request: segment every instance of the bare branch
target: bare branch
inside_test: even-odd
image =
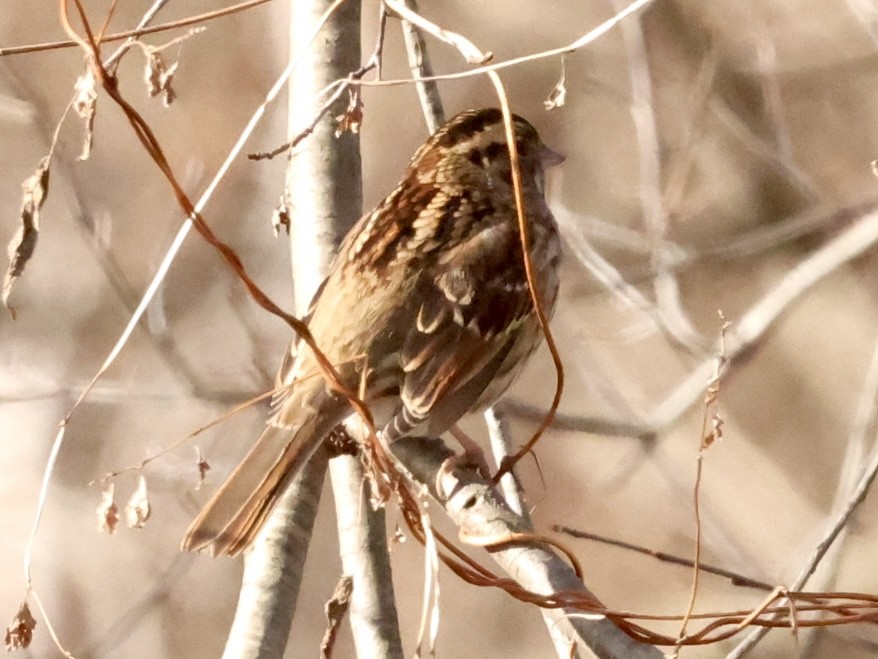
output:
[[[289,162],[285,198],[290,200],[292,224],[290,234],[292,268],[297,308],[303,313],[329,266],[342,236],[362,212],[361,174],[358,136],[350,132],[338,135],[331,117],[340,113],[340,106],[327,103],[310,129],[311,137]],[[256,551],[246,557],[245,587],[249,588],[250,575],[277,574],[279,578],[262,579],[258,591],[259,607],[246,605],[244,588],[239,603],[240,625],[236,618],[225,656],[282,656],[294,612],[314,516],[321,493],[326,460],[325,449],[304,468],[300,487],[285,493],[268,520],[278,534],[259,534]],[[333,461],[331,473],[336,502],[341,557],[345,574],[353,579],[349,613],[359,657],[403,657],[395,608],[383,511],[370,511],[368,497],[364,497],[362,468],[354,457],[342,456]],[[290,80],[289,132],[313,114],[317,95],[325,83],[360,67],[360,4],[349,2],[336,9],[324,29],[324,37],[307,50],[304,64]],[[291,3],[290,27],[293,50],[310,41],[310,25],[333,6],[325,0]],[[269,654],[260,649],[268,637],[278,637]],[[261,622],[258,636],[253,634],[251,620]],[[272,617],[267,619],[261,608],[272,610]]]
[[[343,571],[353,579],[353,589],[350,605],[350,621],[358,659],[402,659],[403,653],[388,550],[385,509],[372,509],[370,481],[366,477],[358,457],[344,455],[333,458],[330,464]]]
[[[794,267],[770,290],[733,324],[726,336],[727,356],[731,362],[756,345],[787,308],[812,287],[843,265],[867,251],[878,241],[878,211],[871,210],[864,213],[850,226],[816,250]],[[704,382],[710,377],[714,360],[708,359],[701,362],[672,393],[656,406],[646,420],[648,427],[664,428],[669,426],[699,400]]]
[[[485,419],[488,427],[492,450],[496,463],[499,464],[514,452],[510,430],[504,416],[503,406],[496,405],[485,412]],[[499,486],[507,503],[522,519],[525,526],[531,530],[533,527],[529,512],[526,507],[524,491],[520,481],[514,471],[510,471],[500,479]],[[573,659],[580,656],[569,632],[563,625],[557,624],[556,618],[550,611],[540,610],[559,659]],[[566,609],[567,614],[575,614],[574,609]]]
[[[851,517],[868,494],[878,472],[878,444],[873,449],[868,461],[863,465],[859,478],[851,489],[846,503],[829,525],[789,589],[797,592],[803,588],[815,571],[829,549],[844,531]],[[874,428],[878,407],[875,402],[878,398],[878,343],[876,343],[862,392],[856,422],[852,427],[849,446],[862,446],[867,431]],[[769,631],[769,627],[755,628],[727,657],[734,659],[741,657],[754,648]]]
[[[169,0],[157,0],[135,29],[102,37],[101,43],[108,43],[127,39],[132,41],[142,36],[185,27],[230,15],[270,2],[270,0],[248,0],[239,4],[151,27],[146,27],[155,15]],[[0,48],[0,57],[21,54],[76,47],[80,45],[73,39],[21,46]]]
[[[393,452],[418,482],[429,484],[430,491],[460,530],[461,534],[474,544],[481,538],[500,538],[513,536],[528,528],[524,519],[517,515],[505,504],[493,485],[471,470],[456,469],[448,475],[445,465],[452,452],[440,442],[433,440],[408,439],[393,445]],[[534,542],[513,544],[489,549],[493,558],[513,579],[530,592],[539,594],[572,593],[597,601],[584,585],[571,566],[546,546]],[[549,612],[556,624],[570,630],[595,656],[603,658],[660,658],[662,653],[652,646],[640,643],[623,633],[610,619],[601,614],[569,616],[561,609],[552,608]],[[437,488],[437,477],[441,472],[443,476],[442,493]]]
[[[663,330],[681,346],[690,352],[701,355],[706,347],[706,341],[693,326],[682,306],[677,281],[669,260],[660,248],[668,229],[669,216],[662,196],[660,148],[655,117],[651,75],[644,37],[638,19],[621,22],[620,28],[628,54],[632,96],[630,112],[632,116],[639,149],[640,194],[647,236],[652,244],[651,263],[655,275],[653,284],[657,302],[657,310]],[[617,12],[624,10],[624,3],[620,0],[613,0],[612,4]]]
[[[416,81],[415,86],[430,134],[436,131],[445,121],[445,115],[442,101],[438,91],[438,86],[434,80],[423,80],[433,76],[433,69],[427,54],[426,45],[420,31],[410,22],[406,20],[401,21],[408,60],[413,77]],[[418,12],[417,0],[405,0],[405,5],[414,12]]]
[[[296,598],[304,572],[304,561],[319,503],[319,495],[323,482],[328,460],[328,452],[322,447],[312,458],[307,468],[297,474],[281,496],[272,515],[267,520],[251,552],[246,556],[244,573],[235,616],[223,654],[224,659],[238,659],[244,657],[279,658],[283,656],[296,606]],[[298,557],[299,560],[282,559],[281,557]]]

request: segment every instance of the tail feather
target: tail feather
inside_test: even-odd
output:
[[[348,409],[346,403],[326,393],[321,380],[318,391],[296,392],[283,404],[283,413],[275,415],[247,454],[191,524],[181,544],[182,551],[209,550],[212,555],[237,555],[251,544],[286,485],[304,466],[334,426],[342,420]],[[298,424],[279,424],[278,417],[302,419]]]

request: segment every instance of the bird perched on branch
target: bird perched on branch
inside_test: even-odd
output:
[[[352,392],[362,391],[384,442],[391,443],[406,437],[439,437],[465,414],[491,405],[507,389],[543,336],[527,280],[512,180],[512,167],[502,114],[498,109],[467,110],[451,119],[418,149],[397,187],[349,231],[311,305],[306,321],[315,341]],[[184,550],[209,549],[211,553],[236,555],[251,544],[286,485],[297,474],[335,426],[353,413],[349,401],[327,384],[311,349],[295,339],[277,376],[281,390],[272,401],[272,411],[262,435],[192,523],[181,545]],[[557,299],[560,247],[556,224],[544,197],[544,170],[563,158],[544,145],[534,127],[519,116],[512,117],[535,288],[548,318]]]

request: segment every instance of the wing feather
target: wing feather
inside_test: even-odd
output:
[[[532,313],[532,306],[520,257],[520,245],[516,227],[506,222],[487,223],[450,253],[445,254],[430,278],[424,277],[419,281],[415,299],[419,300],[414,322],[404,337],[400,354],[403,375],[400,390],[400,407],[385,431],[390,441],[404,435],[424,432],[435,434],[443,432],[474,405],[500,369],[518,336],[517,330]]]

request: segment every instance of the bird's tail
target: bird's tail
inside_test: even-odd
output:
[[[237,555],[252,543],[287,484],[304,466],[334,426],[338,424],[349,410],[347,403],[327,392],[321,376],[296,384],[251,449],[191,524],[181,544],[183,551],[209,550],[212,555]]]

